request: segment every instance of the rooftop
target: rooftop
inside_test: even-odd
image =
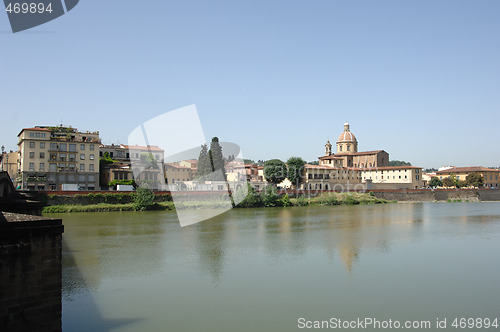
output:
[[[469,172],[486,172],[484,171],[493,172],[500,172],[500,170],[496,169],[493,169],[481,166],[473,166],[471,167],[456,167],[445,169],[446,170],[437,171],[436,174],[458,173]]]

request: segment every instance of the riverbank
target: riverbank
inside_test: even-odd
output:
[[[303,194],[297,198],[289,198],[287,194],[282,194],[270,199],[268,196],[253,193],[251,198],[234,207],[237,208],[270,207],[306,206],[337,205],[355,205],[395,203],[396,202],[375,197],[374,193],[325,193],[316,197],[310,197]],[[58,201],[66,201],[74,204],[62,204],[48,205],[43,208],[43,213],[97,212],[136,211],[137,209],[133,202],[133,197],[128,197],[129,194],[107,194],[99,194],[79,195],[83,197],[67,198],[57,198]],[[155,194],[155,202],[146,210],[171,210],[187,208],[214,208],[214,203],[210,201],[196,200],[192,201],[178,202],[177,206],[171,201],[171,197],[158,197]],[[87,202],[87,204],[75,204],[75,202]]]

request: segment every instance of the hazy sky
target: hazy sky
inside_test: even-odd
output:
[[[392,159],[411,161],[413,165],[426,167],[483,165],[499,167],[500,81],[500,1],[428,1],[422,0],[314,1],[164,1],[82,0],[72,11],[53,21],[28,31],[12,34],[5,11],[0,14],[1,75],[0,84],[0,145],[16,150],[17,136],[22,127],[64,124],[83,130],[99,130],[104,143],[126,143],[129,132],[139,124],[165,112],[192,104],[196,105],[207,139],[213,136],[240,145],[245,157],[253,159],[287,158],[296,155],[310,161],[323,154],[326,140],[336,141],[347,119],[359,141],[359,151],[385,149]]]

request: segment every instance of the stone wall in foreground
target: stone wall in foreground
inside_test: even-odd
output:
[[[62,238],[63,228],[61,219],[54,219],[10,213],[0,212],[0,331],[61,331],[61,272]]]

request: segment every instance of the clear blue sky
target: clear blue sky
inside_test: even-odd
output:
[[[287,158],[295,154],[310,161],[323,154],[326,138],[335,141],[348,120],[362,150],[385,149],[392,159],[411,161],[415,165],[426,167],[482,165],[500,166],[499,124],[500,116],[500,1],[428,1],[424,0],[314,1],[97,1],[83,0],[72,11],[53,21],[28,31],[12,34],[5,11],[0,14],[1,75],[0,84],[0,105],[1,111],[0,144],[15,150],[20,128],[64,123],[83,130],[99,130],[104,143],[126,142],[129,132],[140,123],[167,111],[196,103],[207,138],[214,136],[241,145],[245,157],[253,159]]]

